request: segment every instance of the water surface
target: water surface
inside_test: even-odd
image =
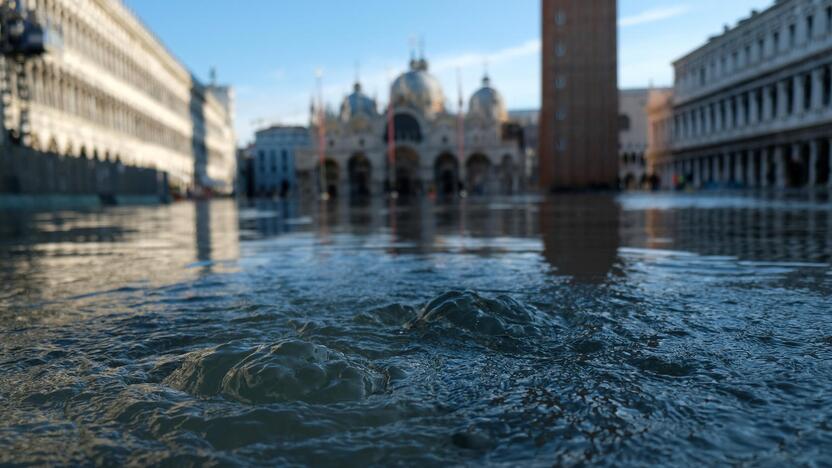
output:
[[[753,196],[622,195],[474,200],[446,204],[432,201],[311,204],[282,202],[240,207],[230,201],[86,212],[0,214],[0,464],[314,465],[318,466],[419,465],[650,465],[735,464],[768,465],[832,464],[832,214],[828,200]]]

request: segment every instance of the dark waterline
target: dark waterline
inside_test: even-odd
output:
[[[491,464],[553,465],[832,464],[832,214],[828,198],[736,196],[661,195],[563,196],[550,199],[517,198],[445,203],[431,201],[311,204],[265,203],[245,208],[223,201],[78,213],[0,213],[0,464],[137,464],[188,465],[308,464],[320,466]]]

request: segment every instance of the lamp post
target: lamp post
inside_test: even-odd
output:
[[[26,8],[25,0],[8,0],[4,2],[0,1],[0,54],[5,60],[5,68],[2,81],[0,85],[3,105],[3,129],[6,134],[6,126],[8,107],[12,102],[11,93],[10,75],[12,67],[16,76],[16,85],[20,108],[17,129],[18,136],[21,142],[27,145],[30,132],[29,111],[30,92],[26,75],[26,61],[39,57],[46,53],[46,37],[43,28],[33,13]]]

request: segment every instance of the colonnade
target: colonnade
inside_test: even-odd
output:
[[[763,188],[809,188],[832,187],[832,138],[811,138],[788,143],[784,143],[735,149],[730,148],[676,155],[673,160],[660,165],[658,169],[663,184],[667,189],[685,185],[699,188],[712,187]]]

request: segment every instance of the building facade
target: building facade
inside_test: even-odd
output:
[[[644,187],[647,183],[646,155],[648,143],[647,116],[647,106],[650,89],[626,89],[619,92],[619,148],[618,175],[619,187],[623,189],[636,189]]]
[[[763,12],[756,12],[674,63],[675,79],[673,110],[673,147],[671,156],[657,160],[657,170],[667,188],[682,176],[698,187],[771,187],[786,188],[831,186],[832,132],[832,3],[824,0],[779,0]]]
[[[255,144],[252,149],[253,163],[253,183],[255,196],[264,197],[280,196],[285,197],[296,192],[297,188],[296,169],[295,163],[297,149],[302,148],[308,148],[310,144],[309,130],[305,127],[293,126],[275,126],[255,132]]]
[[[525,163],[525,170],[523,174],[525,180],[524,185],[527,190],[537,190],[539,186],[539,160],[538,156],[539,144],[539,123],[540,111],[537,109],[533,110],[519,110],[509,111],[509,119],[518,126],[522,131],[523,142],[521,149],[524,153]]]
[[[60,43],[41,58],[29,60],[22,75],[12,72],[13,64],[4,61],[0,66],[4,72],[4,136],[37,150],[62,157],[117,162],[130,167],[151,168],[166,173],[170,184],[183,191],[192,189],[228,193],[232,192],[235,169],[235,138],[233,128],[233,94],[230,88],[200,83],[119,0],[29,0],[28,4],[38,19],[60,38]],[[29,108],[31,132],[21,132],[19,126],[21,109]],[[20,78],[27,80],[30,100],[20,100]]]
[[[673,89],[651,89],[649,93],[646,107],[647,121],[647,135],[648,145],[646,153],[647,173],[651,175],[654,179],[659,177],[659,163],[668,159],[672,153],[673,113]],[[680,186],[686,183],[685,174],[668,174],[670,180],[658,179],[659,184],[667,188]]]
[[[300,182],[307,194],[327,192],[332,196],[345,195],[357,197],[374,195],[392,191],[402,195],[413,195],[421,193],[455,194],[463,190],[472,195],[514,193],[521,190],[524,157],[514,133],[509,130],[506,108],[502,97],[485,76],[482,87],[471,96],[466,113],[453,113],[446,109],[445,95],[439,82],[430,72],[427,59],[411,59],[410,68],[392,83],[389,100],[393,107],[380,112],[375,100],[364,94],[360,84],[356,84],[353,93],[345,97],[338,113],[313,108],[311,131],[312,147],[299,153],[298,166]]]
[[[616,186],[618,172],[617,6],[617,0],[542,0],[542,104],[540,126],[540,166],[541,188],[547,190],[598,188],[612,188]]]

